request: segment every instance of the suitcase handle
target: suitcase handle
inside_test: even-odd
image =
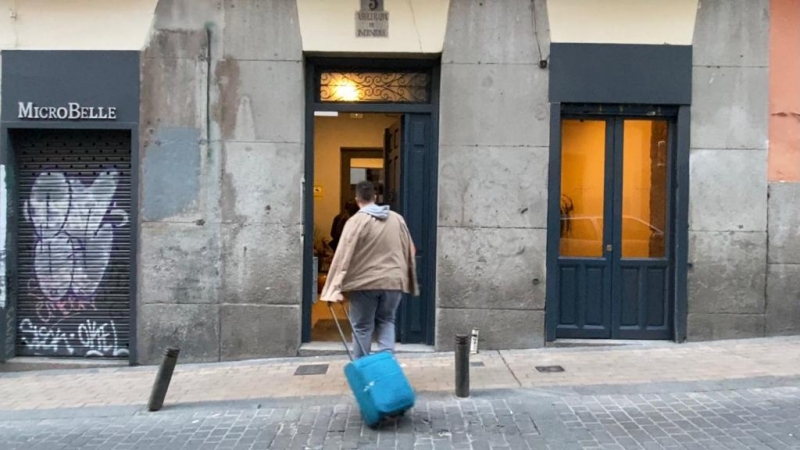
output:
[[[343,344],[350,360],[350,362],[354,360],[352,353],[348,346],[346,337],[345,336],[337,318],[333,307],[333,303],[339,303],[347,318],[347,319],[353,329],[353,324],[351,319],[347,308],[345,308],[344,304],[340,302],[329,302],[328,305],[333,318],[340,335]],[[362,354],[367,355],[361,343],[358,338],[354,336],[354,340],[358,346]]]

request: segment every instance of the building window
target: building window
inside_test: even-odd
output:
[[[320,77],[320,85],[319,94],[321,102],[327,102],[398,103],[427,103],[429,99],[431,76],[427,73],[375,72],[347,73],[343,72],[321,72]]]

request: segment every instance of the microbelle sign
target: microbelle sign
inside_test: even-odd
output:
[[[70,102],[65,106],[56,107],[54,106],[38,106],[31,102],[18,102],[18,119],[23,120],[69,120],[73,121],[88,120],[95,120],[112,121],[117,119],[117,107],[105,107],[83,106],[75,102]]]

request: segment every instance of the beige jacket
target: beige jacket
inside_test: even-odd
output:
[[[360,211],[348,220],[343,231],[320,297],[321,301],[338,301],[344,293],[365,290],[399,290],[414,296],[419,296],[419,288],[416,274],[415,249],[410,233],[402,216],[394,212],[389,212],[388,218],[381,220]]]

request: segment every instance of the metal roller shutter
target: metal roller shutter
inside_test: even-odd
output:
[[[12,133],[12,145],[16,160],[18,220],[18,266],[17,355],[128,357],[130,331],[131,195],[131,141],[129,131],[67,130],[32,130]]]

